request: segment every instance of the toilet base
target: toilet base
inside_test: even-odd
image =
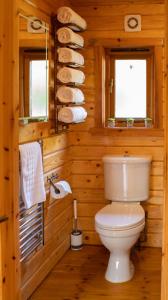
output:
[[[132,262],[129,257],[129,253],[126,254],[126,253],[119,255],[119,253],[111,253],[110,256],[107,269],[106,271],[105,278],[106,280],[111,282],[114,283],[120,283],[125,282],[131,280],[134,274],[134,266]]]

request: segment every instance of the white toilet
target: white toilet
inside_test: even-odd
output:
[[[130,252],[131,248],[137,241],[145,225],[145,214],[140,202],[148,199],[149,191],[149,181],[151,157],[147,156],[115,156],[110,155],[103,157],[104,167],[105,191],[105,195],[106,199],[114,201],[100,210],[95,217],[95,228],[103,244],[110,252],[110,256],[105,276],[108,281],[116,283],[128,281],[133,277],[134,271],[134,267],[130,259]]]

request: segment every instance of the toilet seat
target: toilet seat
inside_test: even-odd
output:
[[[101,229],[105,230],[109,230],[120,231],[133,229],[140,226],[140,225],[144,224],[145,220],[145,215],[144,211],[142,207],[139,203],[128,203],[112,202],[114,203],[108,205],[103,208],[96,214],[95,219],[96,226],[97,226]]]

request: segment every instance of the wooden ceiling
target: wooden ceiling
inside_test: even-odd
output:
[[[49,11],[51,11],[55,13],[60,6],[65,6],[65,5],[74,7],[87,6],[104,6],[122,4],[128,5],[135,4],[139,4],[143,5],[148,4],[162,4],[166,3],[166,0],[44,0],[43,3],[44,4],[48,7]],[[36,3],[37,5],[40,0],[29,0],[31,3],[31,1]],[[28,0],[24,0],[26,1]]]

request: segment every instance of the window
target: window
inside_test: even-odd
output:
[[[134,118],[134,127],[145,128],[145,118],[152,118],[152,129],[163,129],[164,109],[164,40],[158,38],[148,39],[142,38],[138,39],[128,38],[124,38],[120,39],[101,39],[95,43],[95,74],[96,78],[95,82],[96,88],[96,108],[95,129],[99,130],[107,127],[108,121],[107,123],[108,118],[115,118],[115,127],[127,127],[127,118]],[[104,132],[111,132],[107,130]]]
[[[114,94],[115,102],[114,106],[115,108],[114,114],[116,118],[126,118],[130,117],[139,118],[145,118],[147,115],[146,103],[147,97],[146,93],[147,91],[147,64],[145,59],[126,59],[115,59],[115,76],[114,74],[115,81],[115,96]]]
[[[152,91],[153,65],[153,53],[152,49],[148,48],[129,48],[117,49],[105,49],[106,65],[106,79],[105,77],[106,84],[106,120],[112,117],[116,119],[119,126],[121,121],[123,121],[128,118],[134,118],[135,122],[141,126],[144,119],[145,118],[149,117],[153,119],[153,95]]]

